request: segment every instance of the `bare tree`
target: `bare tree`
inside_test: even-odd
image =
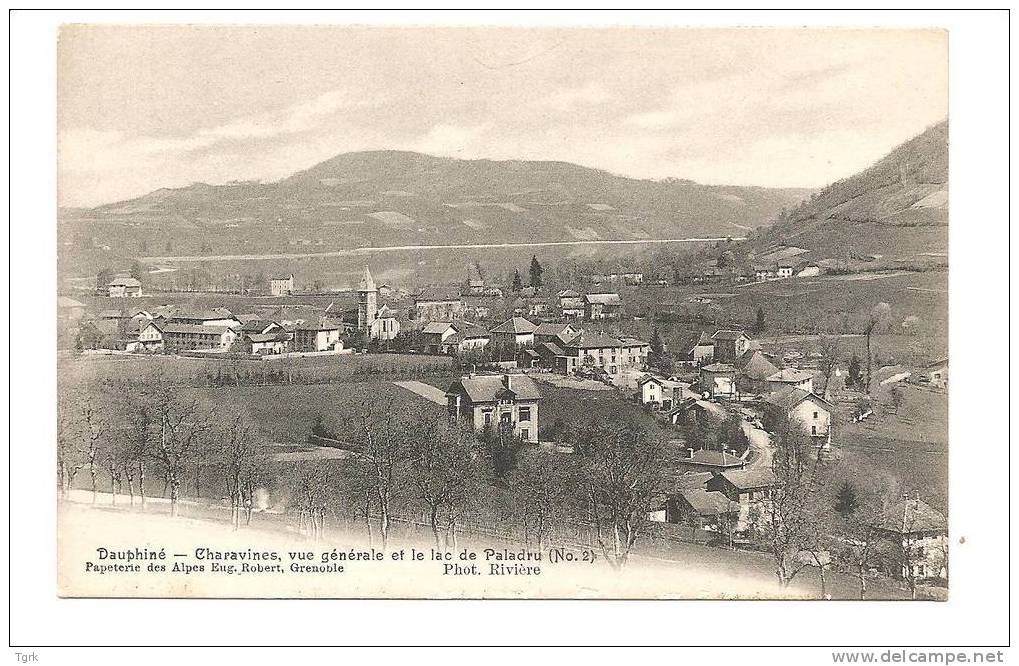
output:
[[[870,479],[858,496],[855,506],[847,507],[848,513],[835,525],[841,538],[842,546],[837,554],[839,567],[851,573],[857,578],[860,600],[867,599],[868,574],[879,558],[882,539],[878,526],[895,492],[895,483],[891,477],[877,476]]]
[[[89,453],[95,446],[95,442],[101,431],[97,430],[99,422],[91,417],[92,412],[84,395],[71,388],[60,391],[58,402],[58,474],[62,497],[66,499],[77,474],[90,463]]]
[[[81,428],[81,435],[84,439],[84,455],[90,478],[93,504],[97,502],[98,493],[97,482],[101,464],[102,445],[101,441],[104,435],[108,433],[109,425],[98,410],[96,398],[89,393],[79,399],[78,412]]]
[[[132,505],[134,501],[134,489],[136,480],[142,509],[146,507],[146,494],[145,487],[147,459],[151,456],[150,448],[156,423],[155,412],[150,401],[150,395],[142,387],[122,386],[120,392],[123,397],[121,408],[126,417],[127,422],[118,439],[119,456],[123,475],[127,482]]]
[[[868,314],[864,328],[864,334],[866,338],[867,355],[866,364],[866,391],[869,395],[871,391],[873,357],[872,342],[872,334],[887,322],[887,318],[890,314],[891,308],[889,304],[884,302],[880,302],[874,306]]]
[[[521,509],[526,542],[530,543],[532,535],[539,551],[544,549],[557,523],[566,517],[572,497],[570,491],[577,483],[572,459],[541,450],[537,450],[523,457],[515,470],[511,473],[510,481],[515,497],[515,502]]]
[[[830,382],[833,375],[842,359],[844,352],[839,335],[821,335],[818,342],[820,357],[818,363],[818,367],[824,377],[825,382],[824,387],[824,397],[827,397],[830,391]]]
[[[352,434],[359,446],[360,454],[356,467],[357,473],[371,492],[371,499],[379,513],[379,526],[383,551],[387,547],[392,518],[391,503],[409,452],[409,435],[405,415],[396,413],[387,402],[381,401],[375,392],[367,390],[350,400],[356,406],[355,413],[348,419],[347,431]]]
[[[476,461],[476,453],[479,445],[474,431],[467,424],[450,422],[442,414],[431,418],[424,416],[407,425],[411,430],[409,474],[419,496],[428,508],[431,528],[437,549],[441,550],[444,546],[440,539],[439,514],[444,511],[446,520],[446,546],[455,532],[457,516],[462,515],[467,506],[477,494],[477,486],[482,473]]]
[[[904,402],[905,398],[904,390],[901,385],[896,385],[891,388],[890,395],[892,408],[894,413],[898,414],[899,411]]]
[[[622,419],[599,418],[582,431],[575,449],[581,455],[582,487],[598,544],[610,565],[617,570],[625,566],[632,548],[642,530],[646,529],[654,495],[660,486],[664,457],[664,445],[660,435],[632,417]]]
[[[292,502],[298,513],[299,525],[300,530],[309,532],[314,540],[320,540],[325,534],[326,518],[334,502],[336,482],[330,470],[317,464],[302,464],[297,466],[294,486],[292,490]]]
[[[822,463],[813,450],[813,444],[795,421],[788,421],[774,433],[775,450],[771,467],[777,480],[769,498],[763,499],[759,507],[760,517],[756,526],[775,562],[777,576],[782,587],[787,587],[806,566],[821,562],[812,553],[818,554],[827,547],[827,509],[823,491],[825,484]]]
[[[242,512],[245,517],[245,524],[249,524],[253,506],[255,489],[268,461],[268,457],[262,446],[256,442],[254,428],[239,414],[229,424],[220,436],[220,456],[226,472],[227,484],[231,505],[231,524],[235,530],[240,528]]]
[[[153,448],[153,456],[161,466],[170,494],[170,516],[177,516],[182,486],[186,472],[198,461],[205,443],[212,429],[211,415],[205,410],[197,398],[187,397],[176,387],[166,384],[160,384],[151,393],[156,420],[156,441]]]

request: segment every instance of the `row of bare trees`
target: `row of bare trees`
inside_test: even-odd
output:
[[[596,418],[569,433],[576,456],[523,447],[509,429],[478,433],[464,423],[451,422],[442,409],[402,412],[369,390],[351,399],[329,425],[358,451],[344,460],[274,462],[253,425],[243,415],[214,410],[203,390],[179,385],[158,375],[144,379],[99,383],[66,383],[60,388],[58,470],[61,495],[66,497],[80,472],[87,471],[93,503],[107,487],[115,500],[126,492],[132,505],[139,498],[143,508],[160,481],[172,516],[177,515],[184,497],[228,499],[233,528],[249,523],[260,487],[271,493],[273,505],[287,508],[297,518],[299,528],[319,539],[325,532],[328,517],[348,516],[364,523],[370,541],[388,547],[395,519],[405,519],[417,507],[426,519],[437,549],[455,548],[457,535],[469,520],[472,526],[495,525],[521,531],[526,541],[542,549],[568,525],[577,539],[585,527],[611,564],[622,567],[646,524],[662,466],[663,440],[653,426],[634,418]]]
[[[427,519],[437,549],[454,547],[457,530],[468,518],[483,524],[498,524],[511,517],[529,542],[543,549],[557,530],[567,525],[588,526],[607,560],[614,566],[623,567],[639,534],[645,531],[663,466],[664,446],[659,432],[638,419],[593,418],[586,427],[578,428],[571,436],[575,456],[539,449],[519,450],[514,437],[505,431],[477,433],[464,423],[451,422],[443,411],[399,414],[388,405],[365,395],[352,415],[345,418],[336,429],[348,433],[359,449],[345,483],[359,495],[366,510],[377,515],[378,530],[383,549],[389,543],[396,497],[417,501]]]
[[[194,496],[201,497],[203,478],[211,475],[227,492],[231,505],[231,522],[238,527],[245,507],[249,521],[256,487],[264,481],[266,454],[251,425],[240,415],[224,419],[205,403],[199,393],[156,376],[146,381],[123,381],[111,384],[65,384],[61,388],[58,404],[58,474],[62,498],[67,497],[78,474],[85,469],[89,476],[93,504],[98,500],[100,472],[107,474],[113,503],[126,491],[132,505],[138,497],[144,508],[153,471],[163,480],[162,496],[169,499],[170,515],[177,515],[186,486],[191,482]]]

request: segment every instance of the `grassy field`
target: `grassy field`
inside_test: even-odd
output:
[[[450,357],[400,354],[350,354],[263,360],[199,358],[157,355],[139,356],[93,354],[79,355],[68,353],[59,358],[58,367],[67,377],[85,380],[120,380],[160,374],[171,381],[194,386],[229,384],[278,384],[284,381],[295,384],[321,384],[352,381],[380,381],[434,375],[448,376],[452,361]]]
[[[903,403],[897,413],[893,411],[886,393],[880,394],[872,417],[857,423],[843,417],[837,431],[837,439],[844,454],[844,459],[862,478],[884,473],[890,475],[899,485],[902,492],[912,494],[919,493],[922,498],[933,506],[947,512],[948,503],[948,398],[946,394],[903,384]],[[848,407],[843,407],[842,414],[847,413]]]
[[[344,418],[352,415],[359,402],[370,398],[390,406],[393,411],[405,413],[441,412],[441,407],[388,381],[377,380],[324,385],[284,386],[224,387],[199,389],[221,413],[245,415],[256,427],[261,437],[270,442],[299,443],[305,442],[316,416],[322,416],[330,427],[334,427]]]

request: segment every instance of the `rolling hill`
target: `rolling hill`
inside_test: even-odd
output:
[[[652,181],[628,178],[564,162],[533,161],[458,160],[409,152],[377,151],[342,154],[275,183],[233,182],[223,185],[194,184],[183,188],[157,190],[142,197],[92,208],[60,211],[64,234],[88,237],[81,245],[102,245],[121,255],[276,252],[292,251],[294,247],[311,246],[325,250],[399,244],[440,244],[568,240],[628,239],[739,236],[774,219],[779,211],[800,201],[810,190],[701,185],[687,180]]]
[[[948,242],[948,124],[945,120],[897,147],[868,169],[827,186],[784,214],[778,221],[745,245],[758,254],[780,245],[800,247],[811,251],[814,259],[832,258],[849,253],[850,259],[888,263],[913,263],[922,264],[947,262]]]

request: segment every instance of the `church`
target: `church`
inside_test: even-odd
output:
[[[395,312],[386,305],[378,306],[378,290],[368,267],[365,266],[363,276],[358,286],[358,319],[357,330],[364,335],[366,340],[372,340],[384,342],[392,340],[399,334],[400,325]]]

